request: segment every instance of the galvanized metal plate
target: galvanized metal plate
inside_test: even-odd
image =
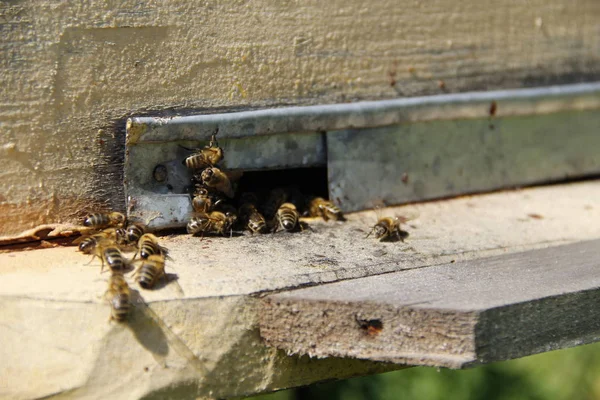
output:
[[[328,166],[330,196],[346,211],[360,210],[380,201],[394,204],[559,179],[565,177],[599,173],[599,163],[592,150],[598,148],[600,125],[600,83],[541,88],[444,95],[370,102],[302,107],[291,107],[234,113],[201,115],[171,118],[145,117],[128,119],[125,182],[129,216],[148,220],[149,216],[156,216],[149,224],[157,229],[184,226],[191,214],[190,198],[186,193],[191,178],[182,161],[191,153],[182,147],[202,147],[217,129],[219,144],[227,151],[223,167],[231,169],[260,170],[320,166]]]
[[[487,119],[442,121],[434,121],[417,124],[407,124],[381,128],[332,131],[327,133],[328,149],[328,167],[330,194],[347,212],[373,207],[379,204],[395,204],[479,192],[600,173],[600,112],[595,111],[562,112],[553,114],[498,118],[492,122]]]

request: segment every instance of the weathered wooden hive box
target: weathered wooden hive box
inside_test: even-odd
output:
[[[600,122],[600,3],[596,0],[407,1],[237,2],[167,0],[159,4],[123,0],[77,4],[65,1],[7,2],[0,4],[0,92],[0,159],[3,163],[0,196],[0,398],[228,398],[415,365],[461,368],[597,341],[600,337],[599,293],[600,240]],[[238,184],[265,190],[296,184],[304,193],[326,197],[346,213],[347,221],[306,220],[307,228],[295,233],[194,237],[182,230],[193,214],[189,193],[190,173],[183,164],[191,149],[204,146],[215,131],[225,154],[222,168],[245,173]],[[109,274],[99,274],[100,263],[76,251],[67,236],[86,214],[109,209],[148,223],[169,250],[168,282],[153,290],[142,290],[129,275],[133,307],[126,322],[109,321],[110,308],[103,296]],[[372,208],[380,205],[379,216],[408,216],[401,240],[384,242],[367,236],[378,219]]]

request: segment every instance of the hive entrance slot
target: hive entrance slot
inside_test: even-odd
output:
[[[237,192],[241,193],[250,191],[267,193],[271,190],[279,187],[288,188],[294,188],[306,196],[316,196],[328,198],[327,168],[295,168],[291,169],[284,169],[261,171],[249,171],[245,172],[239,181]]]
[[[306,210],[308,200],[315,197],[321,197],[328,199],[328,191],[327,168],[318,167],[320,168],[299,168],[253,171],[245,171],[239,181],[234,185],[235,191],[235,199],[228,201],[239,206],[240,198],[246,193],[250,192],[256,194],[260,202],[268,201],[269,195],[274,189],[284,189],[287,195],[287,201],[294,203],[301,213]]]

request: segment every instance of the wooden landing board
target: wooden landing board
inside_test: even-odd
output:
[[[600,240],[594,240],[544,249],[391,273],[281,293],[266,297],[261,318],[261,336],[270,344],[291,353],[307,354],[318,357],[339,356],[421,365],[429,365],[456,368],[510,359],[600,340]]]
[[[362,282],[362,278],[386,280],[398,273],[408,277],[447,264],[439,278],[439,295],[447,293],[448,277],[468,278],[462,270],[464,263],[531,250],[600,239],[600,180],[495,193],[382,209],[383,215],[408,215],[414,217],[402,228],[410,233],[404,242],[387,243],[364,237],[377,218],[373,211],[347,214],[347,222],[308,221],[311,227],[302,232],[201,238],[181,234],[160,237],[160,243],[168,248],[172,258],[166,266],[171,281],[154,290],[142,290],[129,273],[127,279],[136,298],[128,324],[108,323],[110,307],[102,296],[107,289],[107,273],[100,274],[100,262],[76,251],[76,246],[0,253],[0,342],[15,345],[0,347],[0,369],[7,387],[0,387],[0,398],[41,398],[61,394],[65,396],[108,398],[116,393],[125,398],[164,397],[191,398],[228,398],[363,374],[377,373],[402,367],[396,364],[345,358],[316,359],[307,356],[287,357],[286,352],[267,345],[258,331],[264,311],[264,295],[327,283]],[[442,338],[449,335],[447,353],[430,351],[424,355],[411,355],[410,362],[419,363],[419,357],[439,355],[429,364],[459,366],[472,362],[475,345],[467,341],[464,330],[473,329],[474,317],[468,315],[458,332],[448,332],[447,327],[454,314],[431,314],[430,320],[440,322],[434,331]],[[383,318],[382,338],[389,330],[393,306],[387,314],[370,314],[388,309],[363,301],[358,319]],[[356,307],[350,302],[348,312],[331,321],[336,327],[347,323],[348,331],[357,330]],[[345,354],[363,344],[367,324],[352,342],[340,341],[338,351]],[[556,332],[560,347],[574,345],[567,332]],[[517,341],[509,337],[506,348],[515,347],[515,356],[524,354]],[[322,316],[319,312],[310,324],[318,331]],[[555,280],[569,290],[570,279]],[[411,287],[396,294],[419,294]],[[415,337],[422,334],[416,331],[405,335]],[[360,300],[358,290],[350,299]],[[340,308],[331,308],[333,318]],[[455,292],[470,290],[468,285]]]

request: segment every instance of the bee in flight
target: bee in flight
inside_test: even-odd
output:
[[[312,217],[322,217],[326,222],[330,219],[335,220],[344,220],[344,218],[341,210],[333,203],[320,197],[315,197],[310,201],[309,206],[309,215]]]
[[[150,289],[154,287],[159,279],[166,276],[165,271],[165,254],[152,254],[142,261],[140,265],[134,274],[140,286],[145,289]]]
[[[102,229],[110,227],[122,227],[125,222],[125,217],[122,213],[116,212],[112,212],[108,213],[97,213],[91,214],[85,217],[83,222],[83,226],[95,229]]]
[[[115,320],[119,322],[126,320],[130,309],[130,289],[122,273],[113,273],[108,280],[108,289],[104,296],[109,302],[111,306],[111,316],[110,320]]]
[[[211,139],[209,145],[201,149],[189,149],[196,152],[185,159],[185,164],[189,169],[198,170],[217,165],[224,157],[223,149],[219,147],[216,138],[216,133],[211,136]]]
[[[217,234],[225,236],[229,232],[232,236],[232,227],[236,220],[235,215],[227,215],[219,211],[214,211],[209,214],[207,213],[199,213],[190,220],[187,225],[187,232],[193,235],[209,233]]]
[[[277,211],[276,216],[278,225],[288,232],[294,231],[298,225],[299,214],[294,204],[290,203],[283,203]]]

